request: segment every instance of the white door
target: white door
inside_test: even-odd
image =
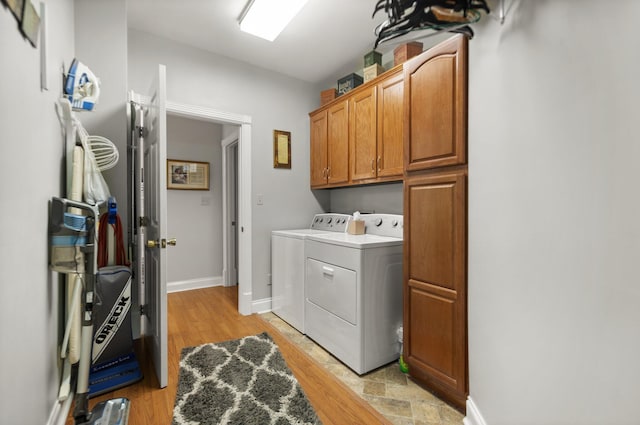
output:
[[[238,285],[238,200],[237,194],[238,188],[238,169],[237,165],[238,159],[238,134],[235,132],[221,141],[223,154],[222,156],[223,202],[224,207],[223,216],[223,274],[225,286],[233,286]]]
[[[149,92],[150,104],[145,108],[144,125],[146,135],[143,153],[144,211],[146,219],[145,277],[145,297],[147,306],[148,334],[151,344],[155,372],[161,388],[166,387],[168,378],[167,321],[166,255],[167,237],[166,164],[166,70],[164,65],[159,65],[158,75],[154,76]]]
[[[233,261],[233,273],[232,275],[234,284],[237,285],[238,283],[239,246],[238,242],[239,238],[238,225],[238,180],[238,143],[236,142],[231,149],[232,155],[232,159],[231,163],[233,164],[232,176],[233,180],[232,187],[232,193],[231,202],[233,206],[233,211],[232,215],[233,219],[232,226],[233,235],[232,239]]]

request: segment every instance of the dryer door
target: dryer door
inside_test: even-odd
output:
[[[319,261],[311,258],[307,258],[307,283],[306,287],[307,299],[311,302],[346,321],[354,325],[357,325],[357,276],[355,271]]]

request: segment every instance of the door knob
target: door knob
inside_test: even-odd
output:
[[[147,247],[150,248],[154,248],[159,247],[159,241],[155,240],[148,240],[146,244]]]
[[[166,243],[167,244],[172,246],[176,246],[177,242],[176,238],[171,238],[167,240]]]

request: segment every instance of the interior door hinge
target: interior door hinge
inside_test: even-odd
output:
[[[148,315],[148,309],[146,305],[140,305],[139,307],[139,311],[141,316],[146,315]]]
[[[143,138],[147,136],[148,134],[148,130],[143,126],[137,126],[136,128],[138,132],[138,137]]]
[[[149,221],[148,217],[146,217],[142,216],[144,217],[139,217],[139,227],[144,227],[148,226],[149,222]]]

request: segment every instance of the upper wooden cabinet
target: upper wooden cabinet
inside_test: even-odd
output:
[[[382,177],[401,176],[403,173],[403,149],[404,139],[403,122],[404,118],[403,107],[403,103],[404,99],[403,94],[404,88],[402,72],[398,72],[383,79],[377,86],[377,91],[378,105],[377,112],[378,116],[377,145],[377,176]]]
[[[377,121],[376,86],[370,86],[366,90],[358,92],[350,97],[350,115],[349,119],[350,129],[350,163],[351,181],[354,182],[362,180],[371,179],[376,177],[377,157],[377,144],[376,125]]]
[[[402,180],[403,175],[404,121],[403,106],[403,78],[402,67],[398,66],[375,79],[362,85],[310,114],[311,140],[311,188],[326,188]]]
[[[405,158],[405,170],[409,172],[418,170],[466,163],[467,159],[466,145],[467,137],[467,86],[468,40],[463,36],[456,36],[432,48],[413,58],[404,64],[404,108],[405,114],[404,123],[406,131],[404,136]]]
[[[322,110],[310,116],[310,171],[311,169],[310,183],[311,187],[323,186],[327,184],[327,110]]]
[[[349,108],[348,101],[344,100],[326,109],[319,110],[310,114],[310,184],[312,188],[318,188],[344,184],[348,183],[349,178],[348,163],[349,154],[348,133],[348,114]]]
[[[399,67],[395,72],[389,73],[377,80],[375,84],[354,93],[350,99],[350,175],[352,183],[367,183],[379,181],[399,180],[403,173],[403,89],[403,75]]]
[[[329,185],[334,185],[349,182],[348,160],[349,156],[348,134],[349,126],[349,105],[347,99],[329,108],[327,112],[328,141],[327,146],[328,167],[327,176]]]

